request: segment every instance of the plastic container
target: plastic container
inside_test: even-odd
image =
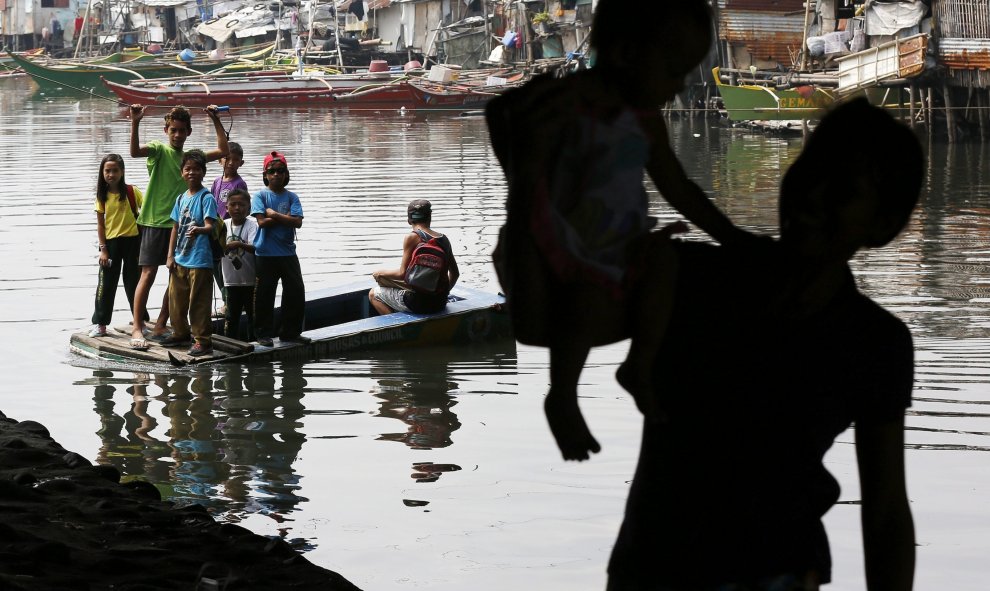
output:
[[[179,52],[178,57],[177,55],[177,60],[181,61],[190,62],[194,60],[195,56],[195,52],[188,48],[186,48]]]
[[[807,38],[807,45],[810,57],[820,57],[824,55],[825,51],[825,38],[821,36],[812,36]]]
[[[388,72],[389,68],[387,61],[383,60],[371,60],[368,71],[371,73]]]
[[[412,70],[421,70],[423,67],[421,63],[417,60],[412,60],[403,65],[403,69],[406,73]]]

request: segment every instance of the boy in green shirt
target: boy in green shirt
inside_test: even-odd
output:
[[[135,103],[131,108],[130,156],[147,158],[149,177],[143,206],[137,221],[142,236],[138,263],[141,268],[141,274],[135,294],[131,348],[146,349],[144,316],[151,287],[157,274],[158,267],[166,263],[170,235],[173,224],[171,213],[177,197],[187,189],[181,174],[181,161],[185,142],[192,130],[190,112],[183,107],[175,107],[165,117],[164,133],[168,139],[167,143],[154,141],[142,146],[139,142],[139,124],[144,115],[145,107]],[[218,106],[211,105],[204,109],[213,122],[217,138],[217,149],[206,152],[207,161],[217,160],[228,153],[227,136],[218,116]],[[161,310],[150,338],[164,339],[165,325],[168,319],[168,294],[166,291]]]

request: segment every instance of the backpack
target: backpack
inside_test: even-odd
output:
[[[220,261],[225,255],[225,245],[227,241],[227,229],[224,220],[218,217],[214,219],[213,228],[209,238],[213,262]],[[209,195],[211,199],[215,199],[211,193],[204,188],[202,191],[204,195]]]
[[[448,255],[439,242],[440,236],[434,237],[421,230],[415,230],[421,241],[414,249],[410,262],[405,271],[405,283],[415,292],[431,295],[438,294],[446,294],[448,287],[448,272],[449,266]]]
[[[125,185],[125,189],[126,197],[128,201],[133,215],[136,221],[138,217],[138,209],[136,203],[136,199],[133,186],[128,184],[129,185]]]

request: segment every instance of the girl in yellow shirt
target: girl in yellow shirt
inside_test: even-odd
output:
[[[137,188],[125,183],[124,172],[124,161],[120,155],[111,153],[102,158],[98,175],[95,205],[99,246],[99,277],[95,300],[95,309],[92,319],[94,325],[89,334],[93,337],[105,336],[113,309],[117,285],[123,269],[123,282],[128,301],[132,310],[134,293],[140,276],[140,268],[137,263],[140,246],[140,238],[136,218],[144,197]]]

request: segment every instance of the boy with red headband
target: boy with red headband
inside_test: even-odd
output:
[[[299,261],[296,255],[295,232],[303,223],[303,212],[298,196],[285,188],[290,179],[286,157],[277,151],[273,151],[263,159],[263,181],[266,187],[252,195],[251,215],[258,220],[259,232],[255,242],[256,272],[255,315],[257,342],[264,346],[273,346],[274,326],[274,305],[278,281],[282,282],[281,320],[278,335],[281,342],[307,343],[310,339],[302,336],[305,301],[305,289]]]

